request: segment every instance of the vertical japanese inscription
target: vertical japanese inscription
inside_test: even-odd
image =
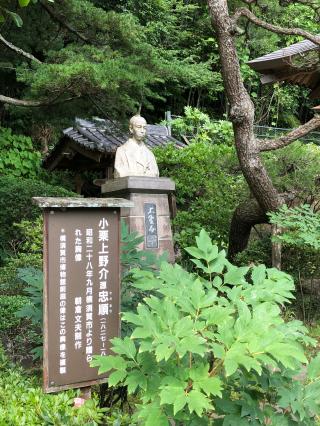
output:
[[[145,203],[144,205],[144,209],[145,235],[145,244],[146,248],[158,248],[158,238],[157,223],[157,219],[156,204],[152,203]]]
[[[58,387],[78,387],[83,383],[94,382],[102,377],[97,375],[97,369],[90,368],[89,364],[94,354],[107,355],[110,350],[110,340],[119,334],[119,211],[103,209],[70,209],[66,211],[54,210],[46,213],[47,248],[46,269],[46,313],[45,328],[46,340],[45,355],[46,359],[45,384],[46,391]]]

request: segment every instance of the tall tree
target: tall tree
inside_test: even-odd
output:
[[[256,25],[278,34],[303,36],[320,46],[320,37],[300,28],[286,28],[266,22],[259,18],[249,9],[244,7],[236,9],[231,17],[229,12],[227,0],[207,0],[219,48],[222,75],[225,89],[230,105],[230,118],[233,124],[236,149],[241,169],[254,197],[238,207],[234,213],[231,226],[229,244],[229,254],[231,258],[246,247],[252,225],[266,221],[266,212],[278,209],[286,200],[287,194],[280,194],[273,184],[261,159],[261,152],[275,150],[286,146],[320,126],[320,116],[316,116],[309,121],[282,137],[272,140],[258,140],[254,134],[254,106],[243,83],[236,47],[235,38],[238,31],[238,20],[243,17]],[[256,4],[257,0],[243,0],[247,5]]]

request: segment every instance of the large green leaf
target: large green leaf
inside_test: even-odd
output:
[[[117,353],[121,355],[125,355],[129,358],[130,358],[134,359],[136,355],[137,351],[137,350],[134,343],[128,336],[123,339],[115,337],[111,341],[113,345],[112,348],[113,352]]]
[[[191,414],[193,411],[200,417],[201,417],[204,410],[208,410],[213,408],[213,407],[210,401],[203,393],[198,391],[199,390],[192,390],[188,395],[188,401],[187,401],[190,412]]]
[[[187,403],[187,395],[185,391],[185,388],[186,384],[182,382],[176,386],[167,386],[163,387],[160,393],[161,404],[168,404],[173,405],[174,413],[174,415],[181,410],[182,410]]]
[[[125,371],[127,367],[127,363],[126,362],[122,357],[118,356],[105,356],[95,355],[92,360],[90,364],[91,367],[99,367],[98,373],[101,374],[109,371],[113,369]]]
[[[128,388],[128,392],[131,394],[135,392],[138,387],[139,387],[144,390],[146,390],[147,384],[147,379],[145,375],[139,370],[135,369],[128,373],[125,383],[126,384]]]

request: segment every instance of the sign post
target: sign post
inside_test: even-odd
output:
[[[44,391],[49,393],[66,389],[87,387],[106,381],[106,375],[98,376],[97,369],[89,366],[93,355],[108,355],[110,351],[110,340],[120,334],[120,207],[132,207],[132,202],[123,199],[109,198],[68,198],[34,197],[34,202],[43,209],[44,221]]]

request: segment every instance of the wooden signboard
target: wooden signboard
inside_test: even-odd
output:
[[[64,389],[86,387],[106,380],[106,375],[98,376],[97,369],[89,366],[93,355],[108,355],[110,351],[110,340],[120,334],[120,208],[76,207],[64,208],[52,207],[59,204],[51,199],[51,207],[44,209],[44,274],[45,278],[44,291],[44,392],[55,392]],[[130,202],[123,200],[127,208]]]

